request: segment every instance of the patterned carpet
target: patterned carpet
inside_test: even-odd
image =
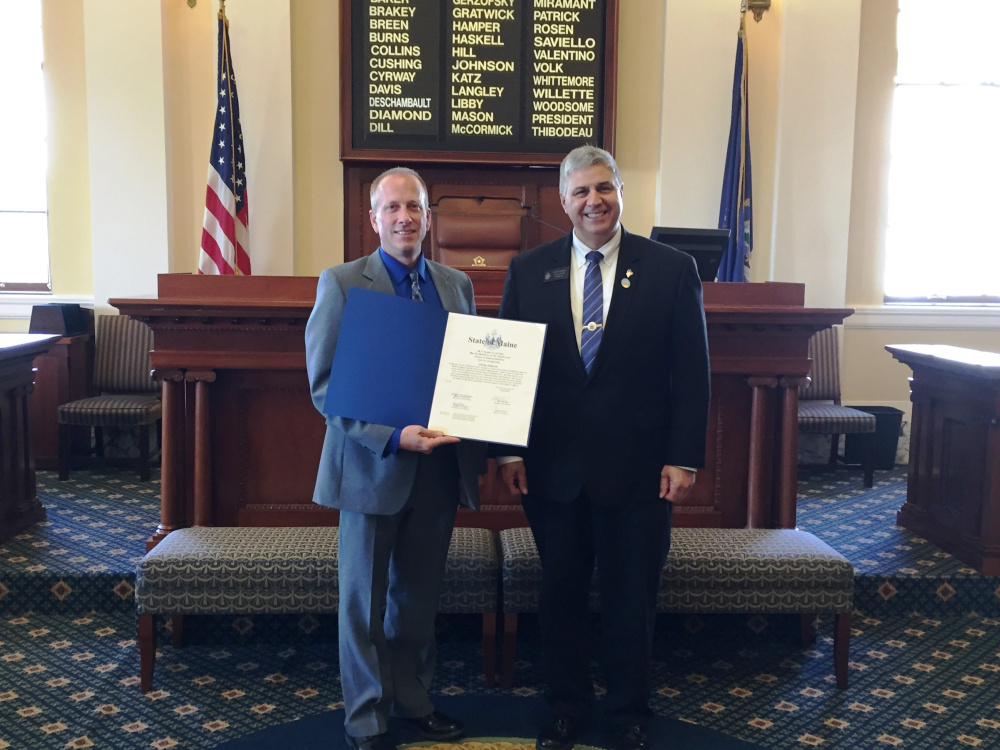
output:
[[[918,537],[891,525],[905,495],[905,471],[877,472],[875,488],[864,491],[859,470],[801,470],[798,522],[845,554],[858,570],[849,690],[837,691],[833,683],[831,622],[823,622],[814,648],[799,648],[795,618],[663,617],[658,623],[654,669],[657,713],[697,724],[767,747],[904,748],[1000,747],[1000,580],[982,576]],[[46,471],[38,474],[39,493],[50,520],[0,546],[0,748],[209,748],[263,728],[341,708],[333,618],[188,618],[185,649],[174,649],[161,638],[153,691],[143,697],[139,689],[132,588],[134,567],[158,521],[158,483],[137,483],[131,473],[78,472],[65,484]],[[541,694],[536,629],[528,617],[521,626],[515,690],[486,689],[480,672],[478,618],[455,616],[442,620],[435,692],[444,695],[536,697]]]

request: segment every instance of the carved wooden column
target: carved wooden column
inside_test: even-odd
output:
[[[170,532],[182,526],[184,521],[185,493],[184,478],[185,474],[184,439],[184,405],[183,390],[184,374],[179,370],[153,370],[153,378],[161,382],[162,414],[161,462],[161,520],[155,533],[146,543],[147,551],[151,549]]]
[[[767,442],[769,420],[770,416],[768,405],[769,395],[768,390],[777,387],[778,379],[774,377],[751,377],[746,380],[752,391],[749,457],[748,504],[747,528],[764,528],[768,527],[767,510],[767,492],[768,478],[766,462],[769,452]]]
[[[780,452],[779,464],[780,468],[778,501],[778,528],[795,529],[796,519],[798,443],[798,416],[797,407],[799,388],[809,380],[804,377],[781,377],[778,384],[782,406]]]
[[[186,382],[194,384],[194,431],[193,442],[194,446],[193,467],[194,503],[193,526],[212,526],[211,449],[210,408],[210,393],[209,384],[215,382],[216,376],[215,371],[196,371],[188,370],[185,375]]]

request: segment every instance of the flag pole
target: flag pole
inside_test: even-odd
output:
[[[229,45],[228,24],[228,19],[225,13],[225,0],[220,0],[220,6],[218,17],[223,23],[225,32],[222,36],[223,51],[222,56],[226,79],[226,84],[230,105],[228,113],[229,129],[231,144],[231,152],[232,176],[233,184],[229,186],[238,202],[236,158],[237,146],[236,142],[235,109],[232,105],[233,100],[232,91],[232,71]],[[242,275],[239,269],[237,258],[238,253],[237,242],[234,236],[234,255],[232,264],[235,275]],[[237,201],[234,212],[239,213],[239,206]]]

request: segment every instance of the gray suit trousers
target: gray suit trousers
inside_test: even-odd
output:
[[[453,449],[447,447],[427,456],[420,456],[414,485],[402,510],[390,516],[341,511],[339,539],[339,622],[340,666],[345,708],[345,728],[348,734],[357,737],[384,733],[389,715],[411,718],[424,716],[435,710],[428,696],[436,660],[435,621],[458,499],[458,473]]]

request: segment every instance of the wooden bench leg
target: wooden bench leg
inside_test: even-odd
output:
[[[176,648],[181,648],[183,644],[183,615],[171,615],[171,623],[172,645]]]
[[[496,652],[496,629],[498,616],[496,612],[483,614],[482,642],[481,647],[486,688],[495,688],[496,680],[495,670]]]
[[[502,687],[511,688],[513,683],[516,653],[517,629],[517,613],[505,613],[504,618],[504,627],[502,657]]]
[[[800,617],[800,628],[802,648],[807,648],[815,642],[815,630],[816,614],[802,614]]]
[[[834,652],[834,662],[837,687],[842,690],[848,687],[848,673],[849,649],[851,630],[851,613],[843,613],[835,615]]]
[[[145,614],[138,616],[138,630],[140,661],[140,686],[143,693],[148,692],[151,688],[155,659],[155,619],[153,615]]]

